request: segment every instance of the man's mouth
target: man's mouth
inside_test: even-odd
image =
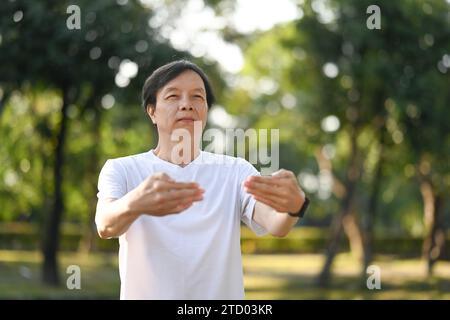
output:
[[[192,122],[196,120],[193,118],[188,117],[184,117],[177,120],[178,121]]]

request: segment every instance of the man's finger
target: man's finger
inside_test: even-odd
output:
[[[272,185],[255,181],[251,181],[251,182],[244,183],[244,187],[246,188],[247,192],[254,191],[262,192],[276,196],[281,197],[281,196],[285,196],[283,193],[281,188],[275,187]]]
[[[175,212],[179,211],[178,208],[183,207],[190,205],[192,205],[194,201],[191,199],[186,199],[182,200],[176,199],[178,200],[173,200],[165,202],[162,208],[160,209],[166,212],[171,212],[175,213]]]
[[[259,191],[252,190],[254,191],[249,191],[249,192],[252,196],[256,196],[260,198],[263,198],[268,199],[278,204],[279,205],[283,205],[285,204],[283,200],[282,199],[284,198],[280,198],[280,196],[275,195]]]
[[[179,203],[173,206],[169,209],[168,210],[168,214],[176,214],[181,212],[192,206],[193,203],[191,202],[187,202],[189,203]]]
[[[286,178],[284,177],[264,176],[250,176],[244,181],[249,183],[256,182],[262,183],[272,186],[270,187],[278,186],[276,187],[284,185],[286,181],[285,182]]]
[[[245,186],[250,186],[252,182],[256,181],[259,182],[264,183],[271,186],[271,188],[278,187],[286,187],[290,189],[294,192],[299,186],[297,179],[293,173],[289,171],[282,169],[285,171],[276,171],[280,173],[276,176],[252,176],[246,179],[244,183]]]
[[[201,189],[198,183],[194,182],[166,182],[169,189],[197,189],[204,190],[202,189]]]
[[[202,197],[204,192],[202,189],[175,189],[177,190],[173,190],[169,191],[167,195],[169,200],[167,201],[178,200],[182,200],[188,198],[195,198]]]
[[[276,177],[285,178],[292,177],[292,172],[284,169],[281,169],[277,171],[271,174],[273,175],[271,176]]]
[[[198,202],[203,200],[203,195],[201,194],[196,194],[192,196],[188,196],[183,198],[173,199],[166,202],[165,205],[166,210],[178,210],[177,208],[181,207],[190,206],[195,202]]]
[[[203,192],[199,190],[180,190],[172,191],[168,190],[166,191],[159,191],[158,195],[156,195],[154,208],[160,211],[164,211],[182,202],[187,201],[199,201],[203,199]]]
[[[162,180],[156,180],[152,185],[155,190],[159,191],[178,190],[183,189],[198,190],[202,190],[197,183],[193,182],[187,182],[189,183],[181,182],[174,182]]]
[[[164,201],[161,206],[164,207],[168,208],[184,202],[192,202],[199,201],[203,200],[203,192],[202,192],[198,190],[177,190],[175,191],[163,192]]]

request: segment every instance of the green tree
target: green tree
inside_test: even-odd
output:
[[[106,93],[116,93],[117,100],[138,102],[137,93],[148,72],[139,72],[134,79],[130,74],[128,79],[121,79],[122,83],[130,81],[126,90],[116,87],[115,78],[120,71],[120,64],[127,60],[136,63],[131,66],[144,70],[151,70],[175,57],[184,55],[157,39],[157,35],[147,24],[152,13],[148,8],[144,8],[138,1],[131,1],[122,6],[109,1],[98,1],[94,3],[89,1],[65,2],[46,2],[18,1],[5,3],[1,8],[0,16],[5,17],[2,21],[2,39],[0,57],[1,61],[14,61],[14,63],[2,65],[0,83],[8,98],[11,88],[19,88],[40,86],[57,93],[61,100],[56,128],[51,135],[53,147],[53,204],[46,220],[43,245],[43,281],[52,284],[58,284],[57,254],[59,239],[59,230],[64,209],[63,186],[66,142],[69,125],[69,110],[71,105],[81,106],[81,113],[92,109],[94,128],[94,139],[98,138],[101,116],[100,100]],[[77,4],[81,9],[81,30],[69,30],[66,26],[66,21],[69,16],[66,12],[67,6]],[[97,171],[98,167],[96,149],[92,147],[91,171]]]
[[[381,3],[382,30],[370,30],[365,27],[367,16],[365,12],[371,1],[329,1],[327,10],[336,16],[326,24],[316,3],[308,1],[304,7],[305,17],[298,22],[297,28],[306,38],[298,43],[311,59],[308,64],[318,73],[322,72],[327,75],[327,63],[333,62],[339,69],[339,76],[329,79],[317,76],[315,84],[317,101],[322,107],[314,113],[323,111],[337,115],[343,124],[342,129],[348,132],[350,146],[346,172],[343,178],[345,189],[341,212],[336,218],[325,264],[320,277],[321,284],[327,282],[333,258],[336,252],[341,230],[346,227],[346,221],[351,215],[356,202],[357,186],[364,173],[364,154],[370,150],[363,142],[366,134],[370,131],[379,150],[373,177],[372,189],[363,233],[355,238],[361,238],[364,255],[363,273],[372,258],[371,239],[373,216],[376,208],[385,149],[399,148],[402,141],[426,136],[428,141],[413,141],[407,151],[420,154],[419,159],[428,153],[435,159],[441,159],[448,147],[448,129],[444,114],[444,106],[449,103],[448,90],[448,75],[436,68],[437,64],[449,50],[450,27],[448,21],[449,4],[444,1],[407,1],[401,4],[386,1]],[[408,96],[409,110],[416,105],[419,113],[432,115],[424,121],[404,124],[403,120],[412,120],[406,116],[396,124],[396,114],[389,110],[390,101],[404,101],[404,96]],[[429,222],[426,237],[430,243],[442,243],[442,226],[436,227],[434,222]],[[447,172],[445,166],[436,164],[433,168],[442,174]],[[347,224],[347,228],[358,234],[356,222],[352,227]],[[431,221],[437,221],[436,213],[425,212],[425,216],[435,216]],[[425,245],[428,255],[436,244]],[[409,125],[409,131],[402,132]],[[441,182],[440,190],[444,189]]]
[[[381,8],[382,30],[369,30],[366,26],[368,1],[306,1],[301,7],[304,16],[296,22],[270,31],[253,41],[246,49],[247,63],[242,76],[250,76],[257,85],[260,78],[268,77],[276,88],[270,93],[256,95],[249,90],[236,90],[229,103],[239,101],[252,106],[255,122],[282,128],[293,140],[303,158],[315,155],[319,171],[331,173],[334,195],[341,205],[337,213],[333,215],[331,234],[324,265],[318,281],[325,286],[328,282],[333,261],[345,232],[349,239],[351,248],[361,257],[363,275],[372,258],[375,213],[380,211],[380,191],[382,187],[405,178],[401,173],[410,160],[416,163],[425,157],[426,174],[434,179],[433,184],[421,188],[427,195],[448,194],[447,160],[444,155],[448,153],[448,126],[443,105],[448,105],[448,75],[447,71],[449,46],[448,2],[442,1],[406,1],[402,4],[385,1],[378,4]],[[427,222],[427,240],[425,245],[428,256],[435,256],[444,240],[441,214],[443,196],[429,197],[425,215],[435,217]],[[319,129],[320,123],[330,115],[337,117],[341,127],[334,134]],[[287,94],[296,102],[296,107],[290,111],[280,107],[286,99]],[[336,146],[336,155],[330,159],[324,149],[328,145]],[[300,163],[310,164],[310,170],[315,169],[310,162],[298,159]],[[409,201],[416,201],[407,195]]]

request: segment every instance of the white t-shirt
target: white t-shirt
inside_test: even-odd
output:
[[[196,202],[189,208],[181,213],[162,217],[143,215],[133,222],[127,231],[119,237],[119,267],[121,283],[120,299],[244,299],[243,275],[240,242],[240,222],[242,221],[260,237],[268,232],[252,219],[255,202],[254,198],[243,190],[241,183],[250,175],[259,175],[258,171],[244,159],[210,153],[201,151],[200,155],[184,168],[158,158],[151,150],[145,153],[109,160],[105,164],[100,173],[98,184],[98,199],[112,198],[119,199],[136,187],[148,176],[158,172],[164,172],[175,180],[184,182],[195,181],[205,190],[202,201]]]

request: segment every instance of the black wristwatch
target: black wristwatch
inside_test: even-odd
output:
[[[308,197],[307,198],[306,196],[303,204],[299,211],[296,213],[288,213],[290,216],[294,217],[303,218],[306,211],[309,205],[310,201]]]

